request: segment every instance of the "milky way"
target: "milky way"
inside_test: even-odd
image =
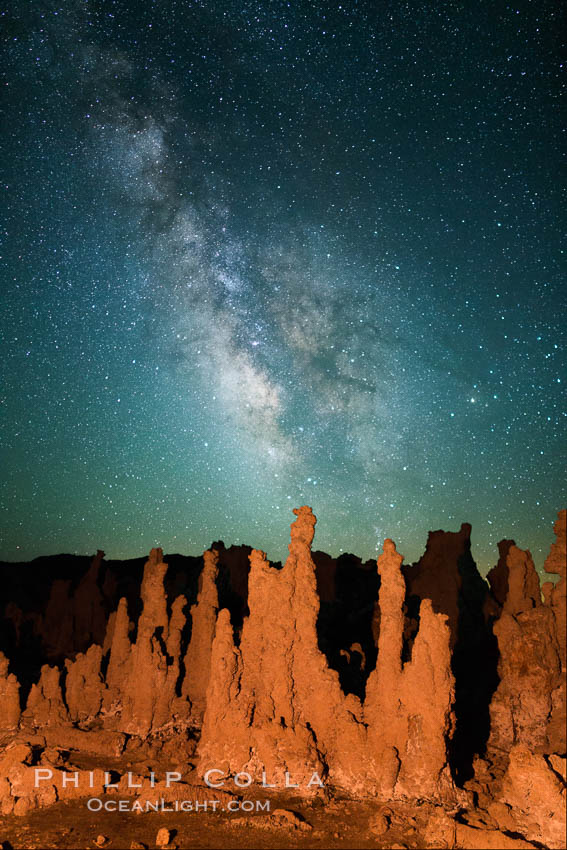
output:
[[[473,553],[484,571],[496,558],[496,540],[510,536],[541,560],[551,541],[554,515],[565,501],[564,292],[562,277],[558,194],[560,69],[555,4],[372,3],[90,2],[10,3],[2,18],[10,63],[4,85],[2,309],[2,556],[9,559],[103,547],[112,558],[141,555],[152,545],[194,554],[218,538],[263,547],[273,559],[284,556],[292,506],[308,503],[319,517],[316,547],[373,557],[385,536],[392,536],[408,559],[419,557],[428,529],[473,523]]]

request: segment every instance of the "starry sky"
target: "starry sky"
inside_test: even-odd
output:
[[[482,573],[497,561],[496,541],[512,537],[541,564],[551,545],[556,511],[566,504],[565,295],[559,198],[561,66],[556,2],[344,0],[340,2],[200,0],[8,0],[0,18],[6,56],[1,96],[1,418],[0,557],[15,561],[60,552],[90,553],[100,547],[112,558],[140,556],[156,544],[171,552],[197,554],[217,539],[263,548],[273,560],[285,557],[293,507],[309,503],[318,517],[315,548],[373,557],[388,535],[410,562],[421,556],[429,529],[457,530],[464,520],[473,524],[473,552]]]

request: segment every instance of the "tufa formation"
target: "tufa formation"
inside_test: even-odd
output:
[[[60,800],[109,793],[108,780],[95,770],[91,779],[94,785],[66,784],[58,780],[67,770],[86,771],[85,757],[112,758],[117,774],[113,782],[127,795],[151,799],[147,765],[166,764],[182,777],[182,788],[160,783],[160,793],[182,800],[188,786],[196,796],[227,795],[211,787],[206,778],[214,773],[216,789],[244,774],[250,782],[302,797],[346,795],[355,800],[376,801],[374,828],[377,835],[389,830],[393,810],[383,805],[428,805],[427,846],[512,846],[562,848],[565,828],[566,511],[560,511],[545,571],[556,578],[541,585],[529,552],[506,540],[499,544],[499,559],[484,581],[471,558],[470,529],[432,532],[418,564],[405,565],[392,540],[386,539],[376,565],[343,555],[339,560],[312,550],[316,519],[307,505],[294,511],[288,558],[283,566],[270,564],[264,552],[217,543],[200,559],[164,557],[161,549],[153,549],[146,562],[106,563],[100,550],[90,564],[74,575],[68,558],[34,582],[11,584],[6,568],[3,583],[7,626],[0,653],[0,804],[4,815],[21,815]],[[126,783],[126,765],[140,764],[137,791]],[[51,777],[39,786],[33,781],[38,764]]]

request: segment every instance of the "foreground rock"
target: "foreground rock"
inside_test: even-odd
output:
[[[376,670],[370,675],[364,707],[356,696],[342,692],[336,670],[331,669],[318,647],[316,626],[319,607],[314,566],[310,550],[316,520],[309,507],[296,510],[297,519],[291,526],[290,556],[282,570],[272,569],[262,552],[252,551],[249,581],[249,616],[244,622],[240,646],[236,647],[228,610],[219,613],[212,653],[211,674],[199,753],[202,772],[213,766],[227,774],[246,771],[260,783],[264,770],[272,782],[285,783],[287,774],[305,795],[320,790],[322,780],[355,793],[431,798],[455,794],[447,763],[447,739],[452,727],[453,680],[450,668],[450,632],[444,616],[434,614],[429,599],[422,602],[420,624],[411,662],[402,666],[404,579],[400,569],[402,558],[388,540],[378,565],[382,583],[380,591],[380,635]]]
[[[218,598],[217,585],[219,556],[217,552],[209,550],[204,553],[204,565],[199,581],[199,591],[197,603],[191,609],[191,638],[184,661],[185,673],[182,690],[183,695],[190,701],[193,716],[202,719],[206,705],[206,694],[210,676],[212,645],[218,611]]]
[[[139,812],[159,798],[172,802],[216,800],[223,805],[242,792],[235,775],[265,787],[261,794],[364,798],[373,808],[367,830],[381,841],[414,845],[422,834],[431,847],[563,847],[565,828],[565,511],[560,513],[545,570],[560,577],[541,588],[531,555],[508,540],[499,544],[499,562],[488,576],[492,592],[478,574],[470,549],[470,527],[464,523],[459,532],[433,532],[418,565],[404,566],[393,542],[387,539],[375,569],[350,555],[338,562],[318,552],[316,567],[311,551],[316,521],[310,507],[296,509],[287,561],[281,569],[270,564],[261,550],[250,551],[250,570],[242,565],[248,549],[227,550],[219,543],[205,553],[198,588],[179,572],[172,583],[160,549],[153,549],[143,568],[139,599],[123,596],[107,620],[100,618],[109,598],[99,590],[100,552],[76,587],[51,584],[55,597],[64,588],[69,600],[94,595],[84,612],[64,621],[53,645],[82,645],[59,665],[43,664],[34,677],[0,652],[0,804],[7,815],[27,815],[35,809],[88,794],[118,794],[137,799]],[[288,807],[296,803],[287,797],[273,814],[229,820],[298,836],[311,830],[307,819]],[[88,783],[85,766],[103,760],[117,767],[118,788],[107,787],[100,769]],[[184,778],[172,785],[150,773],[157,759]],[[31,622],[27,612],[11,608],[10,620],[24,633]],[[136,791],[128,785],[125,766],[136,763]],[[51,773],[38,787],[33,781],[37,765]],[[352,608],[345,605],[345,581],[354,587]],[[204,784],[204,773],[212,768],[217,788]],[[198,769],[190,770],[199,734]],[[63,776],[76,770],[82,788]],[[68,632],[74,622],[81,633],[78,641]],[[187,594],[194,603],[186,623]],[[339,618],[348,621],[332,634]],[[82,646],[95,632],[99,640]]]
[[[506,581],[500,584],[502,594],[507,587],[501,617],[493,624],[500,652],[498,671],[500,682],[490,705],[491,727],[489,748],[509,752],[514,745],[524,744],[534,753],[564,753],[566,748],[565,727],[565,580],[563,576],[557,585],[546,584],[546,601],[542,603],[538,577],[530,554],[512,545],[507,549],[506,564]],[[556,524],[557,541],[546,564],[546,570],[557,565],[556,550],[564,550],[565,530],[564,511]]]
[[[9,673],[9,662],[5,655],[0,652],[0,731],[12,731],[18,728],[20,720],[20,685],[17,678],[13,673]]]
[[[238,827],[243,826],[272,831],[302,832],[307,833],[312,831],[312,826],[295,812],[283,809],[276,809],[268,815],[262,815],[251,818],[243,817],[233,818],[230,822],[230,827]]]
[[[532,753],[525,745],[517,745],[511,750],[508,768],[502,784],[501,801],[513,809],[513,819],[519,831],[529,840],[557,850],[564,848],[567,831],[566,816],[567,795],[565,783],[542,755]],[[565,762],[563,757],[563,772]]]

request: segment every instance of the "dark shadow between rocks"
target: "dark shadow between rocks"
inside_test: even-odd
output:
[[[338,672],[340,684],[345,694],[354,694],[363,700],[365,695],[366,683],[369,675],[375,667],[377,651],[373,633],[373,625],[379,585],[379,579],[375,561],[365,562],[353,555],[345,554],[334,560],[324,553],[315,551],[312,555],[315,565],[320,604],[317,628],[319,648],[325,654],[329,666]]]

